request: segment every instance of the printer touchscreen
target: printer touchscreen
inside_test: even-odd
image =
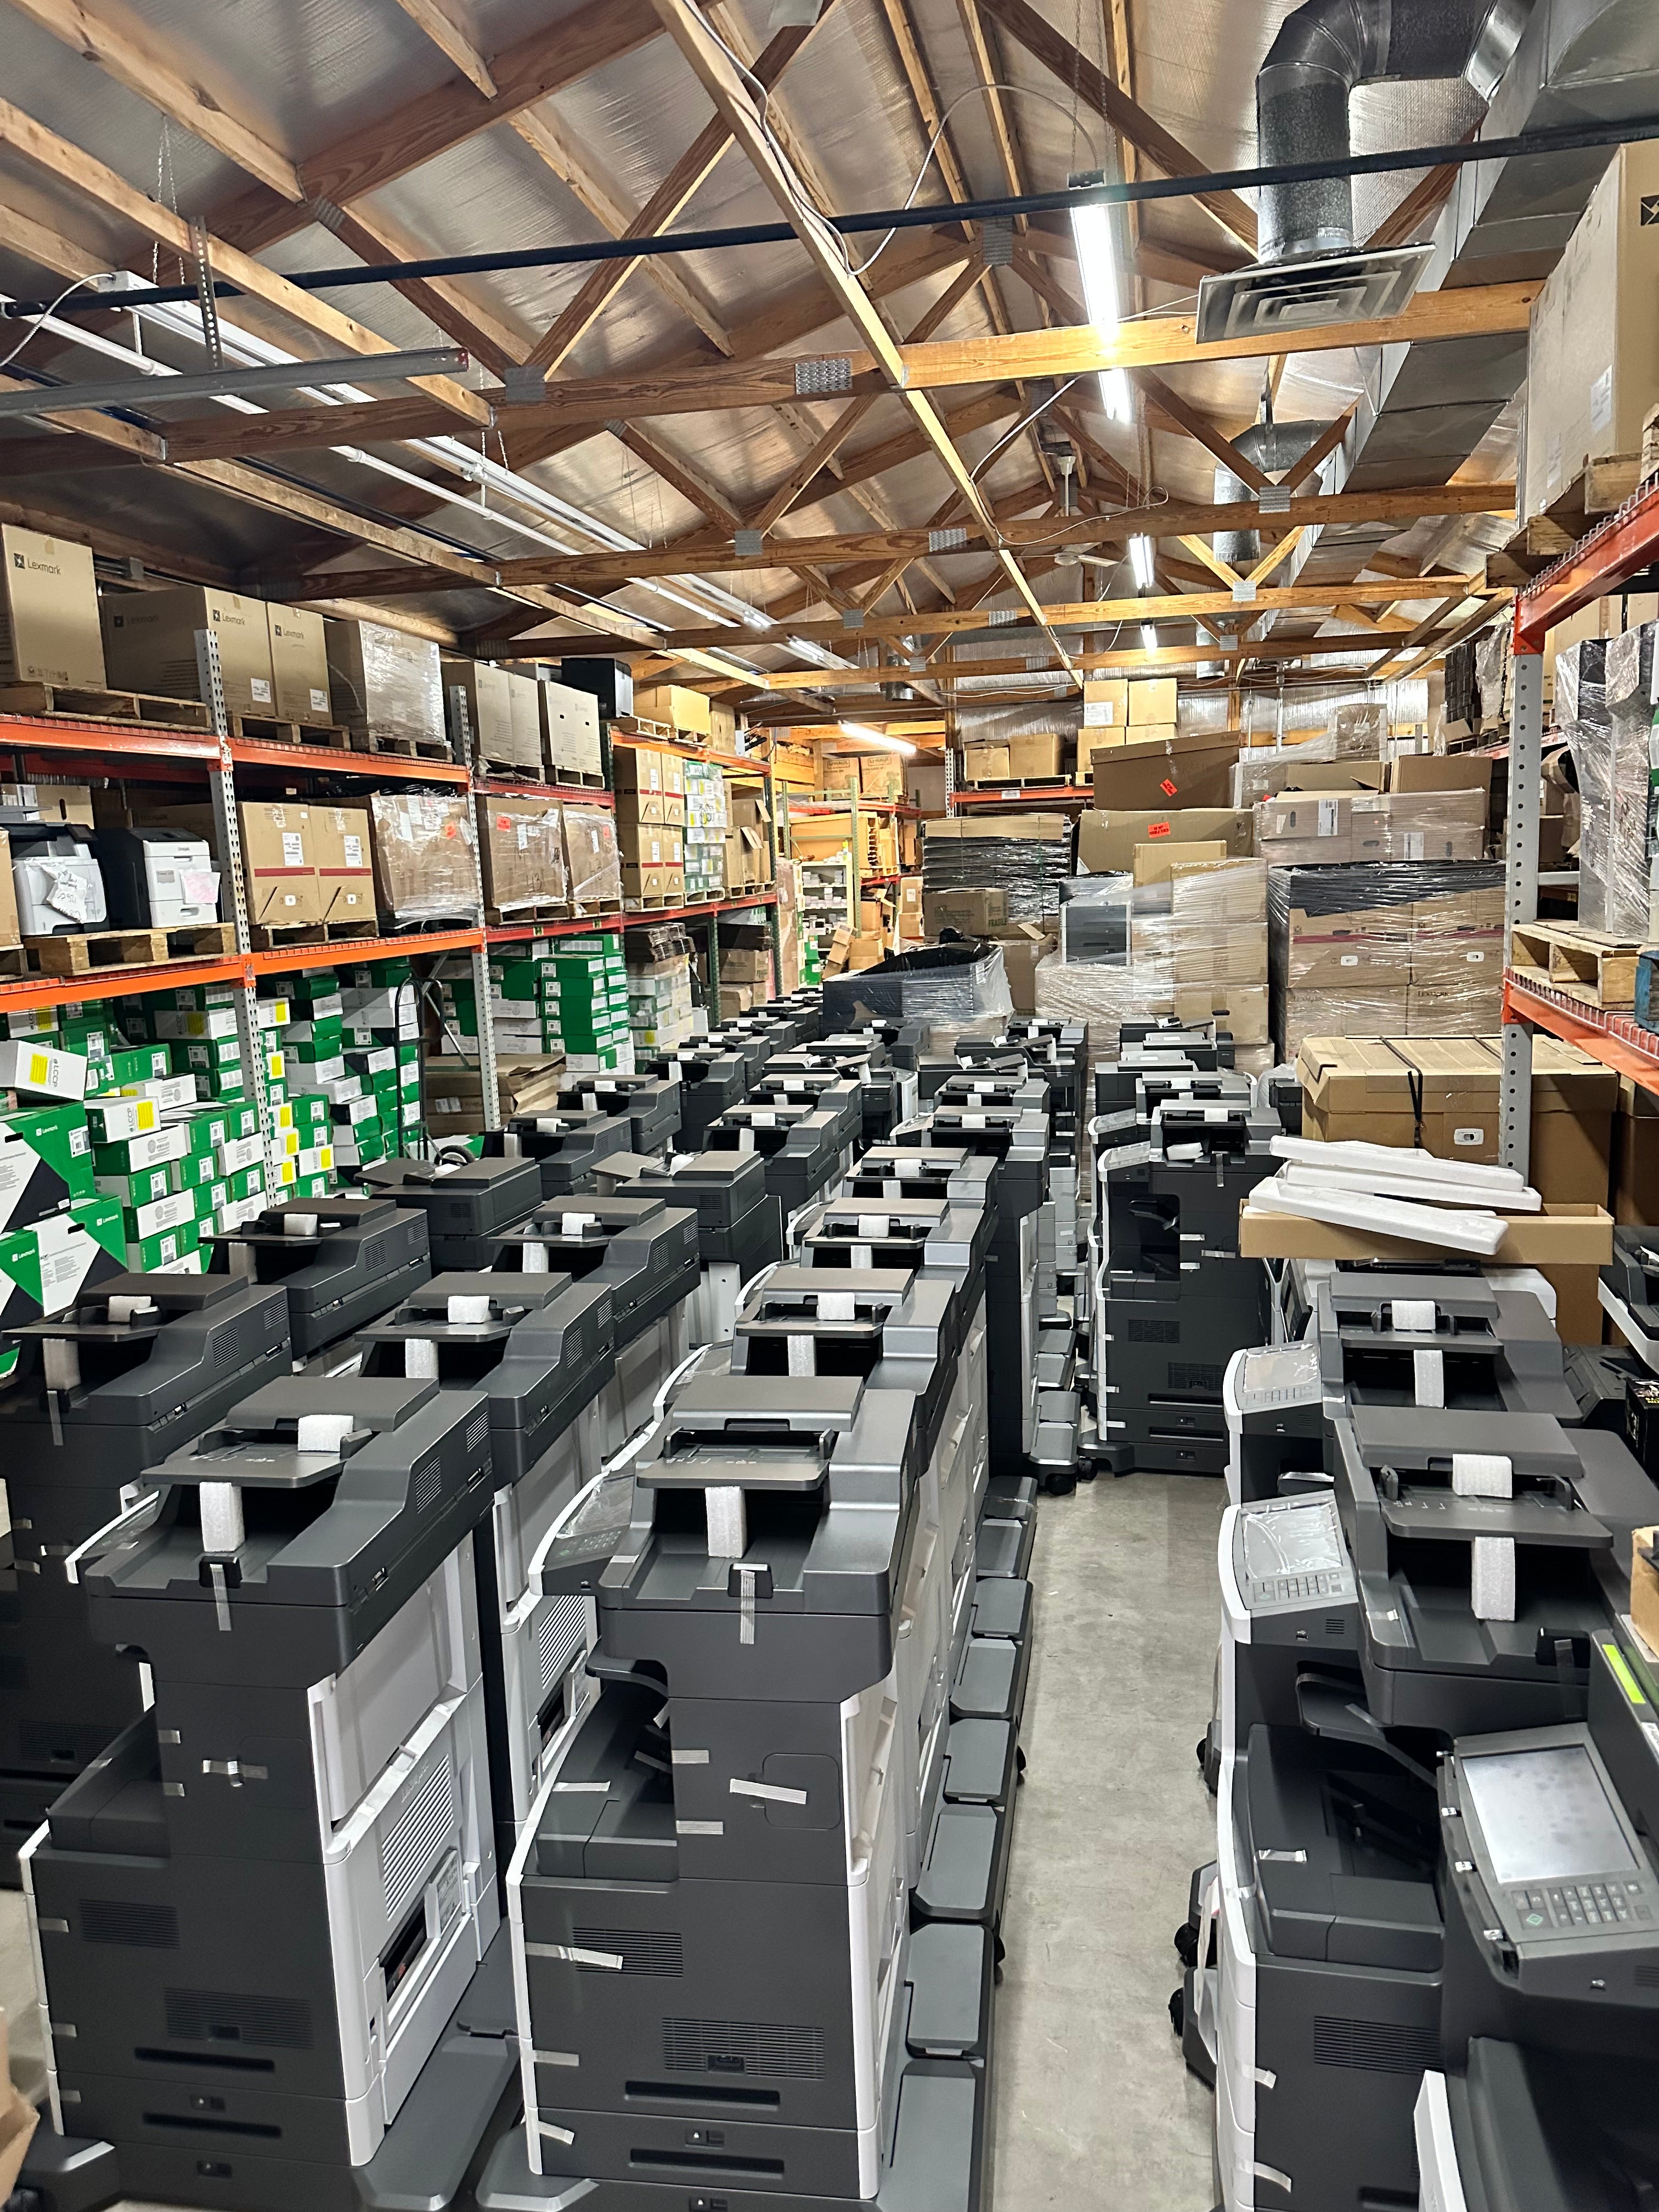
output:
[[[1490,1854],[1493,1877],[1501,1885],[1561,1882],[1585,1876],[1634,1872],[1638,1864],[1588,1747],[1577,1744],[1463,1756],[1460,1764],[1467,1793]]]

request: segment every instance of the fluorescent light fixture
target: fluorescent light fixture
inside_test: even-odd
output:
[[[1158,649],[1158,635],[1155,626],[1149,623],[1142,624],[1140,634],[1143,650],[1151,653]]]
[[[1155,584],[1153,542],[1149,536],[1138,535],[1131,538],[1128,549],[1133,574],[1138,591],[1143,593],[1152,591]]]
[[[1107,340],[1116,337],[1122,320],[1122,295],[1115,225],[1118,219],[1115,209],[1099,204],[1079,204],[1071,209],[1073,235],[1086,308],[1091,323]],[[1127,374],[1121,368],[1103,372],[1099,378],[1102,404],[1109,419],[1126,424],[1133,421],[1133,396]],[[1103,172],[1076,173],[1067,179],[1073,188],[1107,183]]]
[[[913,743],[891,737],[868,726],[842,721],[839,726],[842,734],[863,744],[869,744],[906,757],[913,757],[918,749]]]
[[[0,416],[51,414],[75,409],[152,404],[154,370],[136,379],[20,389],[0,393]],[[468,356],[458,349],[449,347],[305,363],[307,376],[325,382],[350,372],[361,381],[377,383],[458,374],[468,367]],[[264,390],[301,388],[293,366],[265,364],[184,374],[168,380],[167,398],[215,398]]]
[[[785,647],[811,665],[824,669],[846,670],[852,668],[854,664],[830,652],[815,641],[791,635],[783,641]]]

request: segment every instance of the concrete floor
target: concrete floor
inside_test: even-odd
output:
[[[993,2212],[1212,2212],[1212,2096],[1185,2070],[1166,2010],[1181,1969],[1170,1939],[1186,1914],[1192,1869],[1213,1856],[1213,1809],[1194,1754],[1210,1717],[1219,1615],[1213,1562],[1225,1486],[1217,1480],[1146,1474],[1081,1485],[1073,1498],[1042,1498],[1033,1568],[1037,1636],[1021,1739],[1029,1760],[1016,1826],[1004,1930],[1007,1954],[996,2030],[997,2144]]]

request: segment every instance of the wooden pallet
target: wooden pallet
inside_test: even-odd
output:
[[[280,928],[262,925],[251,925],[251,943],[257,951],[283,951],[301,949],[307,945],[349,942],[372,939],[382,933],[377,919],[355,921],[311,923]]]
[[[508,911],[492,907],[486,907],[486,921],[491,927],[536,927],[544,923],[568,921],[573,918],[573,909],[568,902],[538,902],[526,905],[516,904]]]
[[[531,767],[517,763],[502,763],[479,757],[476,760],[477,773],[490,781],[511,785],[526,785],[544,783],[548,779],[548,772],[542,763]]]
[[[1599,930],[1561,925],[1534,923],[1514,927],[1510,964],[1518,976],[1607,1012],[1633,1009],[1639,944]]]
[[[33,973],[46,976],[72,977],[125,966],[149,967],[165,965],[171,960],[228,957],[235,951],[234,924],[224,922],[173,928],[145,928],[27,938],[25,943]]]
[[[42,682],[21,682],[0,684],[0,711],[78,720],[126,722],[209,734],[212,726],[209,708],[200,701],[172,699],[131,692],[81,688]]]
[[[378,737],[361,729],[349,732],[352,750],[380,755],[453,763],[454,756],[447,737],[393,738]]]
[[[277,743],[349,750],[352,743],[349,731],[342,726],[299,721],[232,712],[228,716],[232,737],[258,743]]]
[[[605,789],[605,779],[601,772],[577,770],[557,766],[550,771],[550,780],[562,786],[589,791],[602,791]]]

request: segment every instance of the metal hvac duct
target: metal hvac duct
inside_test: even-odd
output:
[[[1519,43],[1534,0],[1308,0],[1283,25],[1257,78],[1258,160],[1264,167],[1341,159],[1350,155],[1349,101],[1361,84],[1464,78],[1482,98],[1489,100]],[[1263,188],[1258,204],[1260,261],[1265,265],[1320,254],[1352,252],[1356,245],[1351,179],[1340,178]]]
[[[1232,441],[1237,450],[1264,474],[1278,477],[1305,457],[1328,427],[1316,422],[1276,422],[1270,420],[1253,425]],[[1212,540],[1216,555],[1238,570],[1251,568],[1261,559],[1263,548],[1259,532],[1217,532]],[[1217,463],[1212,495],[1217,505],[1249,501],[1255,490],[1224,463]]]
[[[1283,25],[1257,78],[1258,159],[1265,166],[1340,161],[1351,153],[1349,102],[1358,85],[1462,77],[1488,99],[1515,53],[1534,0],[1307,0]],[[1356,245],[1352,182],[1345,177],[1263,187],[1258,199],[1258,262],[1247,269],[1206,278],[1200,287],[1198,334],[1201,343],[1254,335],[1265,340],[1315,323],[1374,319],[1401,313],[1421,280],[1431,256],[1427,246],[1404,244],[1370,250]]]

